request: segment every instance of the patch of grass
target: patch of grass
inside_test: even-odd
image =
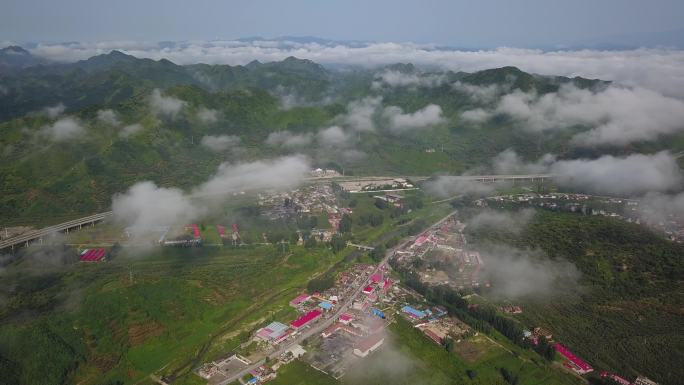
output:
[[[315,369],[309,365],[299,360],[294,360],[278,370],[276,379],[268,383],[275,385],[337,385],[340,383],[332,377]]]

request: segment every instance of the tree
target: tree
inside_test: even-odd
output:
[[[332,250],[336,253],[342,250],[346,247],[346,242],[344,238],[339,235],[334,235],[331,240],[330,243]]]
[[[315,248],[317,245],[317,241],[315,237],[316,236],[309,236],[305,242],[304,246],[308,249],[313,248]]]
[[[447,352],[451,353],[452,352],[454,347],[454,343],[453,339],[449,336],[447,336],[443,339],[442,344]]]
[[[466,370],[466,373],[468,377],[472,380],[477,377],[477,372],[469,369],[470,370]]]
[[[382,199],[378,198],[376,198],[374,204],[377,208],[382,210],[388,207],[386,201]]]
[[[347,233],[351,232],[352,224],[352,219],[350,215],[346,214],[342,216],[342,217],[339,224],[339,231],[342,233]]]
[[[312,293],[317,292],[321,292],[330,288],[334,286],[335,282],[335,277],[331,274],[327,274],[320,277],[315,278],[310,280],[307,285],[307,290]]]
[[[370,253],[371,258],[375,261],[379,261],[383,259],[384,258],[386,253],[386,249],[384,245],[377,245]]]

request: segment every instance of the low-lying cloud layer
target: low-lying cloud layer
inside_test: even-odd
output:
[[[535,213],[534,209],[524,209],[513,212],[490,210],[485,210],[480,212],[468,221],[468,226],[474,229],[479,229],[483,228],[487,229],[503,230],[517,234],[521,232],[533,217]]]
[[[503,245],[484,245],[480,250],[484,260],[483,277],[491,283],[491,295],[508,298],[529,297],[547,297],[558,294],[566,287],[575,287],[581,274],[573,264],[565,260],[551,259],[538,250],[522,250]]]
[[[158,114],[168,116],[173,118],[186,106],[186,102],[176,98],[169,96],[164,96],[159,89],[154,89],[151,95],[149,100],[150,108]]]
[[[310,144],[313,140],[312,135],[307,133],[303,134],[296,134],[289,131],[277,131],[269,134],[265,142],[267,145],[274,146],[281,146],[287,148],[293,148],[302,147]]]
[[[209,124],[210,123],[214,123],[218,121],[218,118],[219,114],[217,110],[211,109],[204,107],[203,107],[198,110],[197,115],[198,120],[202,121],[201,122]]]
[[[310,169],[309,160],[300,156],[289,156],[276,159],[235,164],[223,163],[214,176],[204,183],[189,192],[175,188],[161,187],[150,181],[136,183],[124,193],[114,196],[112,206],[115,220],[132,228],[145,229],[161,225],[181,224],[196,220],[211,212],[232,196],[233,193],[273,189],[290,188],[299,184]]]
[[[571,85],[565,85],[557,92],[545,94],[540,96],[535,93],[527,93],[517,90],[502,96],[492,109],[477,108],[463,113],[461,118],[473,122],[482,122],[498,114],[502,114],[519,122],[524,129],[537,131],[567,129],[576,126],[589,127],[588,131],[576,135],[572,140],[577,144],[585,146],[602,145],[622,145],[633,142],[654,140],[663,135],[684,131],[684,101],[642,88],[629,88],[612,86],[596,91],[581,89]]]
[[[389,122],[389,129],[396,132],[403,132],[415,129],[420,129],[430,127],[444,122],[445,120],[442,114],[442,110],[440,106],[434,104],[430,104],[412,113],[405,113],[400,107],[392,106],[385,108],[383,115]]]
[[[230,135],[219,135],[217,136],[209,135],[202,137],[200,144],[215,152],[220,152],[235,148],[241,144],[241,140],[238,136]]]
[[[102,110],[97,111],[97,119],[101,122],[108,124],[112,126],[118,126],[120,123],[119,117],[117,112],[111,109],[106,109]]]
[[[77,138],[82,136],[85,132],[85,128],[81,122],[77,118],[71,117],[63,117],[53,123],[42,128],[41,133],[47,136],[54,141],[63,141]]]
[[[280,41],[217,41],[190,41],[171,44],[129,41],[89,42],[61,44],[40,44],[29,49],[32,53],[50,59],[62,61],[76,61],[118,49],[135,56],[156,59],[165,58],[180,64],[192,64],[196,63],[244,65],[253,60],[265,62],[282,60],[290,56],[312,60],[325,65],[351,65],[369,67],[398,63],[407,63],[469,72],[512,65],[528,72],[546,75],[580,76],[615,81],[624,85],[645,87],[672,96],[684,97],[684,51],[671,49],[643,49],[616,51],[583,50],[579,51],[545,51],[532,49],[500,48],[492,50],[469,51],[440,48],[432,45],[405,43],[374,43],[351,45],[340,43],[323,44]]]
[[[652,192],[641,198],[639,203],[640,209],[640,216],[647,224],[654,225],[660,225],[674,219],[681,221],[684,217],[684,192],[676,194],[667,194]]]
[[[428,181],[422,187],[428,192],[442,198],[455,197],[463,195],[482,196],[489,195],[499,188],[508,187],[508,183],[503,182],[485,183],[473,180],[462,179],[456,176],[440,176]]]
[[[635,154],[624,157],[616,157],[608,155],[595,159],[564,160],[553,163],[549,169],[559,184],[573,188],[600,193],[634,196],[657,191],[667,191],[680,187],[682,183],[682,173],[674,157],[667,152],[661,152],[651,155]]]
[[[445,76],[440,74],[431,74],[405,73],[394,70],[385,70],[375,75],[372,85],[373,89],[379,89],[385,86],[390,87],[436,87],[444,83],[446,80]]]
[[[355,131],[364,132],[374,131],[376,129],[375,124],[375,116],[379,108],[382,104],[382,98],[378,97],[366,97],[359,100],[353,101],[348,104],[346,113],[336,118],[339,120],[340,124],[348,127]]]
[[[492,159],[491,172],[496,175],[513,175],[550,174],[560,186],[585,192],[639,197],[650,192],[669,192],[681,188],[684,184],[684,178],[675,156],[666,151],[650,154],[633,154],[621,157],[606,155],[593,159],[560,160],[552,154],[547,154],[532,162],[527,162],[509,148]],[[493,183],[482,183],[455,176],[441,176],[425,184],[425,188],[433,194],[445,197],[459,195],[488,195],[501,186]]]

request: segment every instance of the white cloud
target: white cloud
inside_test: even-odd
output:
[[[120,134],[120,136],[126,138],[131,136],[139,132],[143,129],[142,125],[138,123],[128,125],[122,128]]]
[[[592,160],[582,159],[557,161],[550,166],[549,170],[555,177],[559,184],[595,192],[612,194],[639,195],[649,192],[670,190],[682,186],[682,174],[675,158],[667,152],[660,152],[652,155],[635,154],[620,158],[608,155]]]
[[[491,282],[491,295],[507,298],[530,297],[545,297],[557,295],[567,287],[575,287],[581,274],[573,264],[564,260],[550,258],[538,250],[521,250],[505,245],[485,245],[480,248],[484,264],[482,276]]]
[[[54,60],[75,61],[116,49],[135,56],[156,59],[165,58],[180,64],[198,63],[243,65],[255,60],[266,62],[283,60],[289,56],[312,60],[325,65],[350,65],[373,67],[401,62],[468,72],[506,66],[516,66],[527,72],[549,75],[579,76],[615,81],[624,85],[645,87],[672,96],[684,97],[684,51],[672,49],[643,49],[616,51],[581,50],[577,51],[546,51],[530,49],[500,48],[492,50],[464,51],[437,48],[433,45],[424,45],[408,43],[373,43],[348,46],[341,43],[326,45],[315,43],[303,44],[299,43],[270,41],[262,42],[226,41],[194,41],[180,42],[171,47],[149,42],[114,41],[110,42],[88,42],[68,44],[39,44],[30,51],[34,54]]]
[[[41,132],[56,141],[62,141],[72,139],[79,137],[85,133],[85,129],[78,119],[71,117],[63,117],[52,124],[44,127]]]
[[[557,160],[553,154],[546,154],[535,162],[524,162],[514,151],[509,149],[501,153],[494,158],[492,164],[495,174],[510,174],[547,173],[552,174],[556,183],[563,187],[576,189],[587,192],[633,196],[638,196],[651,192],[663,192],[681,187],[684,178],[675,157],[666,151],[656,153],[651,155],[643,154],[633,154],[622,157],[607,155],[592,159]]]
[[[118,126],[120,123],[119,118],[117,112],[111,109],[107,109],[103,110],[99,110],[97,113],[97,119],[102,122],[106,123],[113,126]]]
[[[221,152],[238,146],[242,142],[238,136],[230,135],[221,135],[217,136],[207,135],[201,138],[201,145],[202,145],[215,152]]]
[[[206,213],[206,208],[200,206],[180,189],[159,187],[154,182],[147,181],[134,184],[126,193],[117,195],[113,198],[112,209],[116,220],[127,225],[139,228],[148,228],[163,225],[183,224],[189,222]]]
[[[333,126],[320,130],[317,134],[317,139],[319,143],[325,146],[342,146],[347,144],[350,139],[349,134],[344,131],[341,127],[337,126]]]
[[[487,120],[491,117],[491,113],[486,111],[481,108],[476,108],[476,109],[464,111],[461,115],[461,118],[466,121],[474,123],[481,123]]]
[[[382,102],[382,98],[378,97],[364,97],[366,98],[350,102],[347,107],[347,112],[336,119],[343,125],[359,132],[367,132],[375,130],[374,118],[376,113]]]
[[[450,86],[455,90],[467,94],[472,99],[480,103],[488,103],[496,101],[500,95],[509,91],[510,91],[510,85],[506,84],[494,84],[486,86],[480,86],[459,82],[455,82]]]
[[[484,210],[480,212],[468,221],[468,227],[475,229],[482,229],[480,228],[501,230],[517,234],[521,232],[533,218],[535,213],[534,209],[529,209],[529,208],[512,212],[492,210]]]
[[[414,129],[424,128],[436,125],[441,123],[445,120],[442,115],[442,110],[440,106],[434,104],[430,104],[412,113],[404,113],[400,107],[392,106],[386,107],[382,115],[389,120],[389,126],[391,130],[398,132],[402,132]]]
[[[48,117],[52,119],[56,118],[61,115],[63,114],[63,113],[66,109],[65,105],[62,103],[58,103],[57,105],[49,107],[46,107],[44,110]]]
[[[295,134],[288,131],[277,131],[269,134],[265,142],[267,145],[274,146],[282,146],[288,148],[292,148],[305,146],[311,143],[313,139],[311,134],[307,133],[303,134]]]
[[[197,117],[201,122],[206,123],[214,123],[218,121],[218,111],[215,110],[202,107],[202,108],[199,109],[197,113]]]
[[[670,220],[676,220],[680,222],[684,217],[684,192],[676,194],[667,194],[651,192],[640,199],[639,204],[639,208],[641,219],[647,223],[653,225],[665,224]]]
[[[171,117],[175,117],[186,105],[186,102],[176,98],[162,95],[159,89],[154,89],[150,97],[150,106],[152,110],[159,114],[166,115]]]
[[[513,149],[508,149],[496,155],[492,160],[493,170],[494,174],[503,175],[526,174],[540,174],[547,173],[550,167],[556,160],[556,156],[547,153],[535,162],[525,162]]]
[[[454,197],[464,195],[485,196],[491,194],[497,189],[507,186],[509,184],[500,182],[494,183],[485,183],[473,180],[464,179],[457,176],[439,176],[426,182],[424,185],[425,190],[432,194],[445,198],[450,197]]]
[[[148,181],[136,183],[124,193],[115,195],[112,202],[112,208],[115,220],[127,226],[142,229],[163,225],[171,225],[182,224],[198,220],[232,197],[233,193],[244,191],[254,191],[270,189],[282,189],[291,188],[301,183],[311,167],[307,159],[300,156],[290,156],[276,159],[235,164],[224,163],[210,179],[188,193],[179,189],[162,187]]]
[[[533,93],[525,93],[518,90],[503,96],[495,110],[488,113],[482,110],[468,112],[467,119],[483,121],[495,113],[504,114],[518,120],[524,128],[539,131],[543,130],[562,129],[575,126],[588,126],[590,130],[577,135],[573,139],[574,143],[585,146],[611,144],[622,145],[633,142],[653,140],[663,135],[679,132],[684,129],[684,101],[664,96],[658,93],[641,88],[632,89],[612,86],[596,92],[564,85],[558,92],[538,96]]]
[[[442,74],[431,74],[405,73],[394,70],[385,70],[375,75],[372,87],[376,89],[381,88],[384,86],[395,87],[438,87],[446,81],[446,77]]]
[[[299,184],[311,169],[310,163],[305,157],[294,155],[269,160],[257,161],[248,163],[232,164],[225,163],[220,166],[217,172],[210,180],[196,188],[193,192],[193,196],[224,196],[233,192],[291,188]]]

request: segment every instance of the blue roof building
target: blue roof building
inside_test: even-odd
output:
[[[426,316],[425,312],[416,309],[412,307],[407,305],[402,308],[402,312],[409,314],[410,316],[414,318],[421,319],[425,317]]]

